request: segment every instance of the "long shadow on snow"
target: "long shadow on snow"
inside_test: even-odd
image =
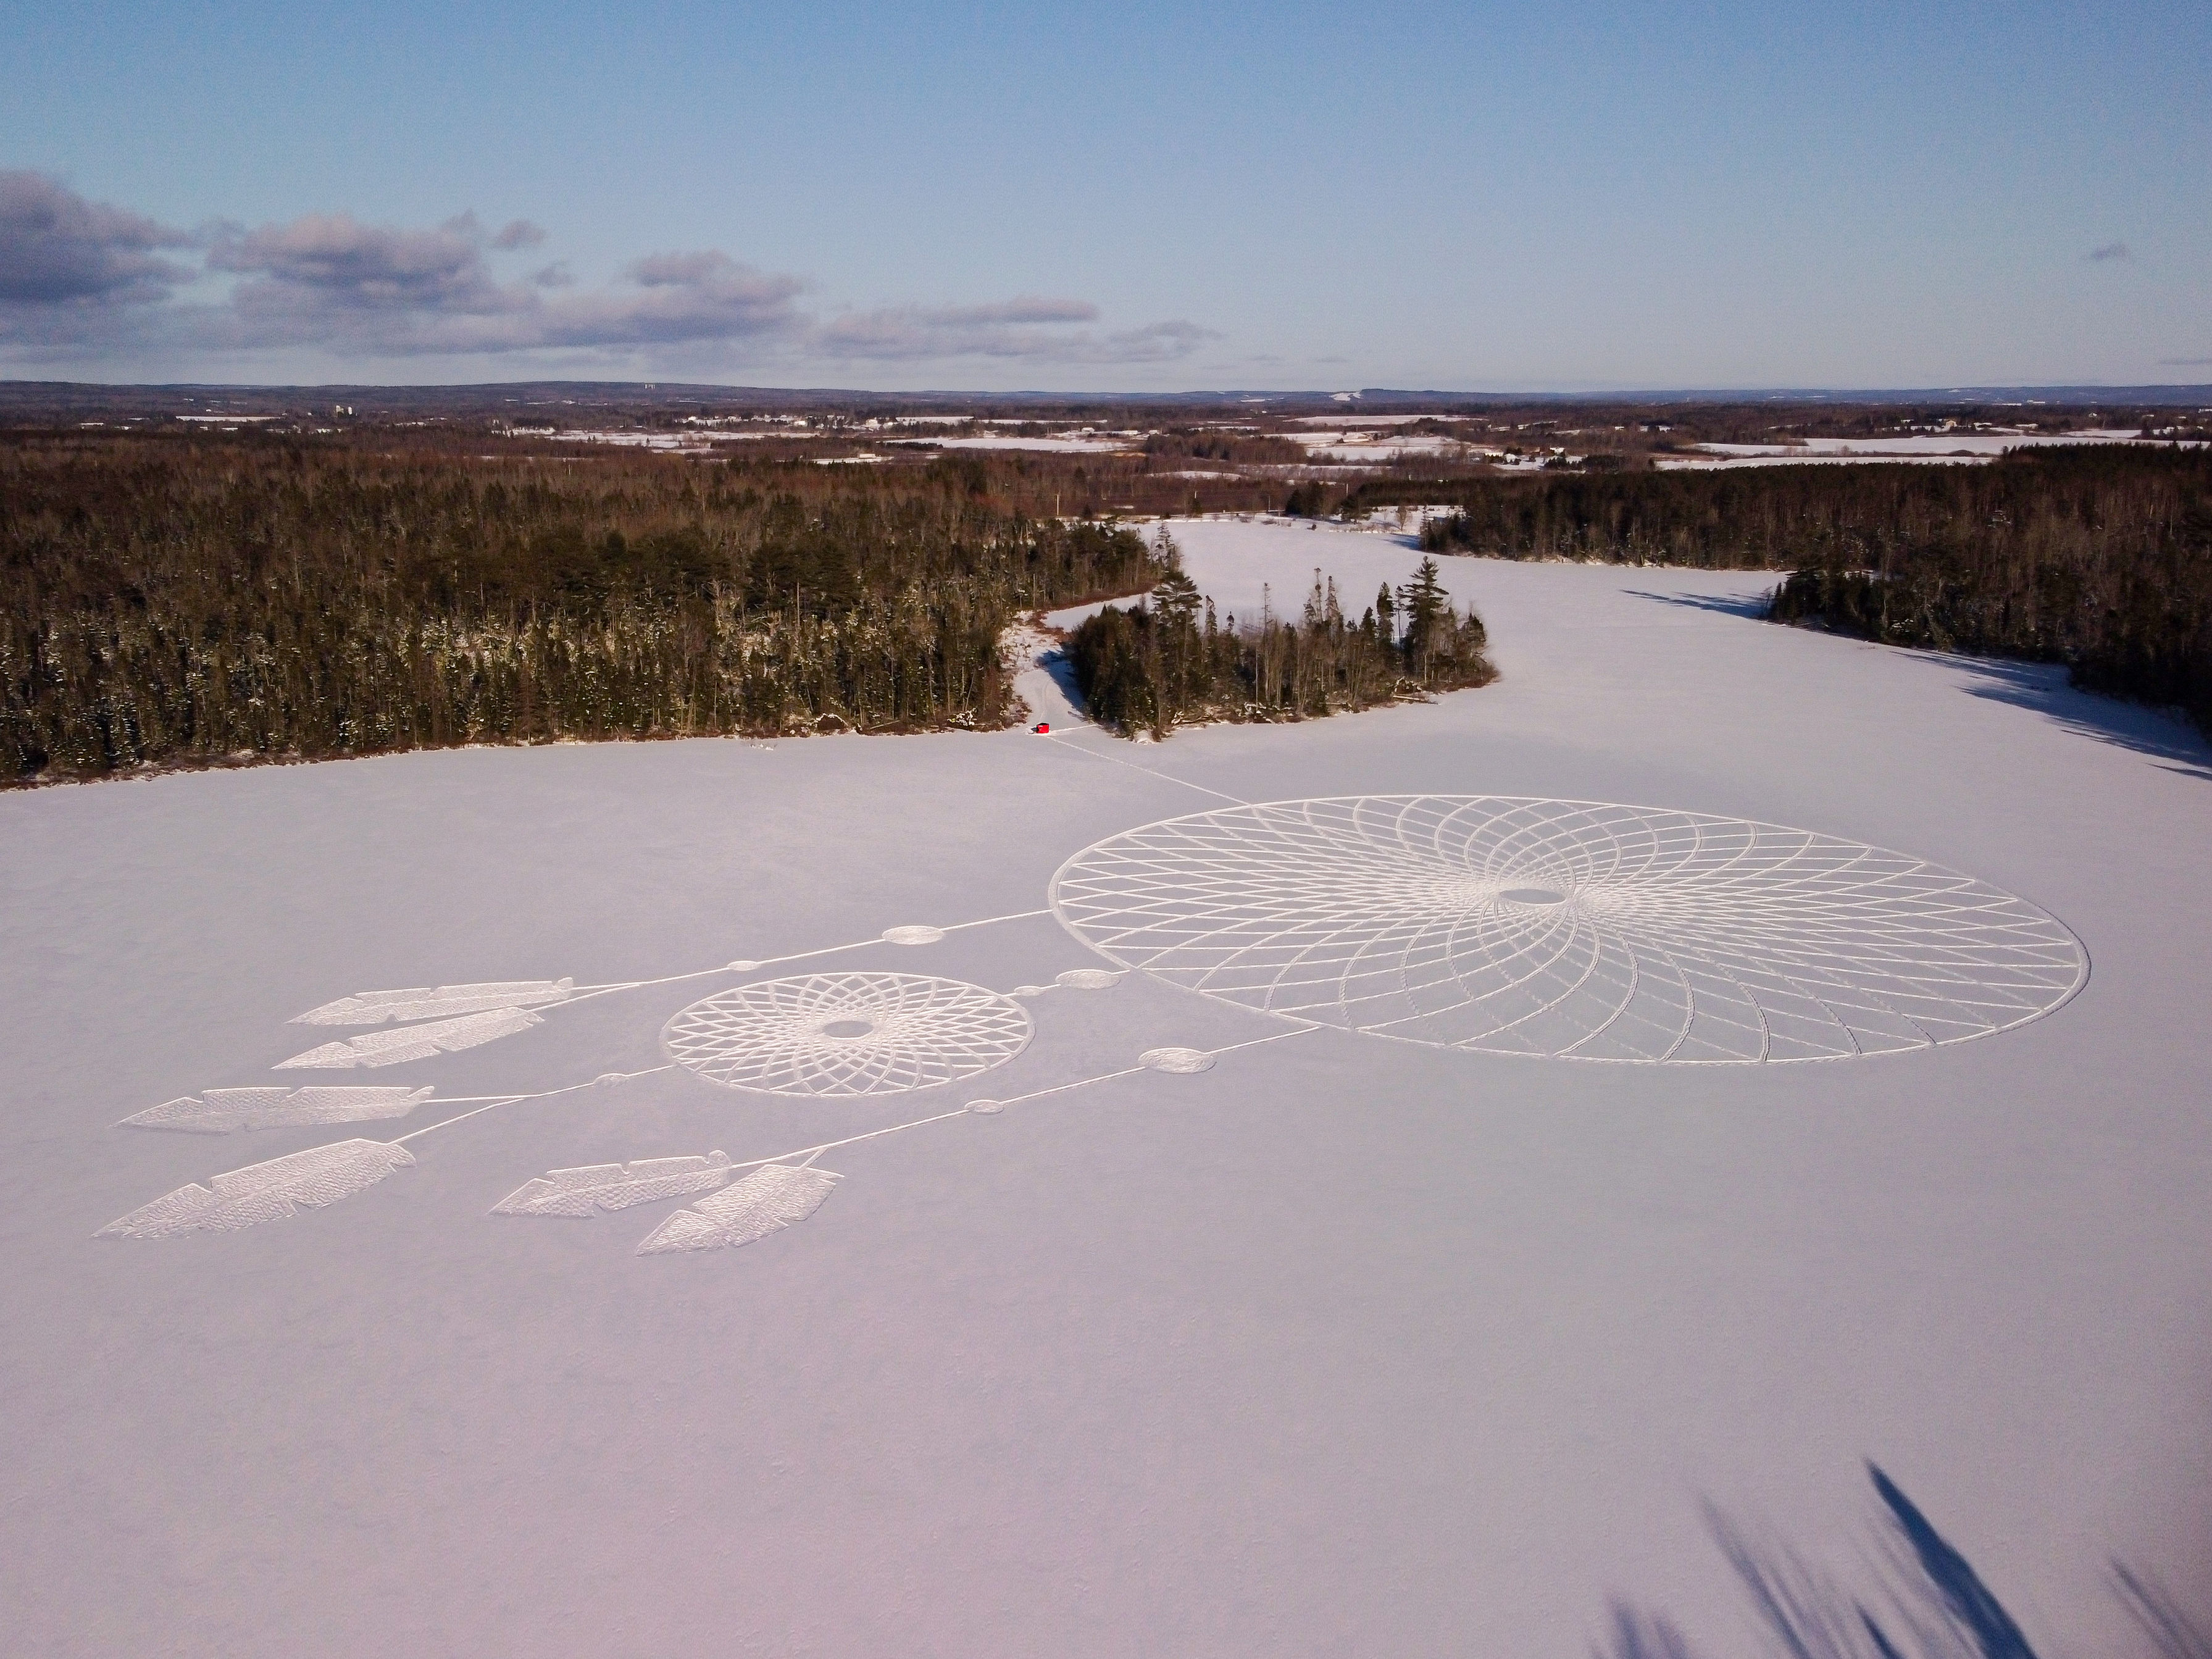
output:
[[[1071,654],[1065,646],[1039,655],[1036,664],[1049,675],[1064,695],[1072,708],[1088,720],[1086,702],[1079,687]]]
[[[1936,653],[1916,653],[1968,674],[1980,683],[1969,689],[1969,695],[2038,712],[2068,731],[2150,757],[2179,775],[2212,782],[2212,745],[2192,731],[2179,716],[2159,708],[2075,688],[2061,665]]]
[[[2026,1635],[1964,1556],[1879,1467],[1869,1464],[1869,1475],[1886,1510],[1882,1581],[1869,1598],[1848,1591],[1782,1544],[1755,1540],[1718,1510],[1708,1506],[1707,1522],[1763,1626],[1770,1650],[1785,1659],[2037,1659]],[[2159,1659],[2212,1659],[2212,1639],[2162,1589],[2114,1562],[2108,1583]],[[1594,1659],[1695,1659],[1695,1652],[1677,1626],[1662,1615],[1617,1599],[1609,1608],[1610,1631]]]
[[[1766,620],[1771,599],[1771,592],[1755,595],[1705,595],[1656,592],[1633,589],[1624,591],[1627,596],[1667,605],[1734,617],[1742,619],[1762,621]]]
[[[2027,709],[2043,714],[2066,731],[2150,757],[2179,775],[2212,782],[2212,747],[2179,717],[2159,708],[2075,688],[2062,665],[1901,647],[1913,656],[1957,670],[1978,683],[1968,687],[1968,695]],[[1768,602],[1766,597],[1708,596],[1626,590],[1631,597],[1750,620],[1766,620]]]

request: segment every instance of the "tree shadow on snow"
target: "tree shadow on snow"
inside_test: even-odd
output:
[[[1751,1603],[1771,1651],[1783,1659],[2037,1659],[2025,1633],[1963,1555],[1879,1467],[1868,1467],[1885,1512],[1876,1586],[1864,1595],[1845,1589],[1780,1543],[1756,1540],[1716,1508],[1707,1506],[1707,1524]],[[2114,1562],[2108,1583],[2144,1638],[2144,1659],[2212,1659],[2212,1638],[2160,1587]],[[1594,1659],[1697,1659],[1697,1652],[1671,1620],[1618,1599],[1609,1607],[1609,1632],[1594,1650]]]
[[[1966,673],[1973,683],[1966,689],[1970,696],[2037,712],[2067,731],[2149,757],[2180,775],[2212,781],[2212,747],[2179,715],[2157,708],[2075,688],[2068,683],[2066,669],[2057,665],[1923,652],[1914,653]]]
[[[1627,596],[1667,605],[1748,620],[1766,621],[1771,601],[1771,592],[1753,595],[1707,595],[1661,592],[1631,589],[1623,591]]]
[[[1063,646],[1040,654],[1036,659],[1036,665],[1049,675],[1064,696],[1072,709],[1087,719],[1086,702],[1079,687],[1071,653]]]
[[[2179,716],[2162,709],[2071,686],[2063,665],[1899,647],[1917,657],[1957,670],[1969,677],[1968,695],[2040,713],[2066,731],[2145,755],[2180,775],[2212,782],[2212,746]],[[1750,620],[1767,619],[1768,596],[1713,596],[1625,590],[1630,597]]]

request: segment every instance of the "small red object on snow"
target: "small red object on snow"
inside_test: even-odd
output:
[[[1049,734],[1051,729],[1048,722],[1040,722],[1032,727],[1033,732],[1038,734]]]

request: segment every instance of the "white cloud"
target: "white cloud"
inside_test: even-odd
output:
[[[0,341],[39,343],[86,341],[127,332],[136,325],[132,313],[162,301],[193,273],[156,252],[189,245],[188,234],[107,204],[89,202],[46,174],[23,171],[0,171]]]
[[[1214,333],[1184,320],[1166,321],[1126,331],[1104,333],[1076,325],[1097,321],[1098,307],[1080,300],[1019,297],[1002,302],[969,307],[927,307],[911,306],[839,313],[821,325],[810,343],[821,356],[847,360],[909,361],[980,357],[1070,362],[1124,363],[1167,361],[1184,357]]]
[[[538,246],[546,240],[549,234],[542,228],[526,220],[516,219],[507,224],[491,238],[491,246],[502,251],[510,251]]]
[[[503,274],[497,257],[543,246],[549,234],[519,218],[489,234],[471,212],[426,229],[369,224],[339,211],[252,228],[221,222],[193,236],[80,197],[43,174],[0,173],[0,349],[18,359],[313,351],[354,360],[582,352],[895,362],[1001,359],[1125,365],[1178,360],[1218,335],[1179,319],[1121,331],[1102,330],[1099,307],[1084,299],[1028,295],[971,306],[896,306],[817,317],[798,303],[810,285],[798,276],[759,269],[715,249],[657,252],[635,260],[616,283],[580,289],[563,261]],[[177,292],[203,276],[229,283],[218,299],[179,299]],[[206,251],[197,271],[155,252],[197,244]]]
[[[210,252],[210,267],[240,275],[227,310],[204,320],[207,340],[234,349],[301,345],[338,347],[368,355],[493,354],[551,349],[618,348],[793,337],[805,323],[792,302],[805,285],[794,277],[761,272],[715,252],[656,254],[635,263],[624,284],[550,299],[544,289],[567,285],[557,264],[518,282],[498,281],[485,256],[504,239],[518,247],[532,239],[501,234],[486,239],[471,215],[424,232],[366,226],[345,215],[313,216],[225,238]]]

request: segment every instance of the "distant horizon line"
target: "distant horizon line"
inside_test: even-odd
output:
[[[1504,391],[1375,386],[1301,389],[1226,387],[1146,392],[944,389],[885,390],[860,386],[780,386],[714,382],[594,379],[400,382],[94,381],[0,377],[0,406],[30,394],[116,397],[131,394],[240,397],[448,394],[586,393],[598,396],[651,394],[657,398],[722,398],[1111,404],[1263,402],[1336,404],[1402,403],[1790,401],[1880,403],[2000,400],[2063,404],[2212,402],[2212,383],[2172,382],[2121,385],[2099,383],[1961,385],[1913,387],[1743,386]]]

